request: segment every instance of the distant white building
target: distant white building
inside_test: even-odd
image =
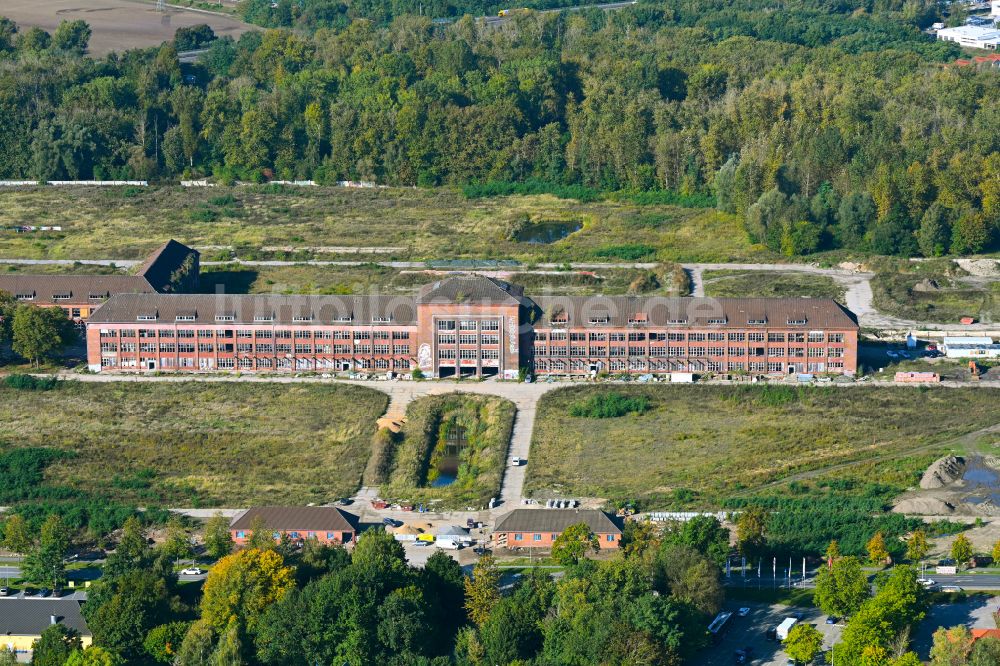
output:
[[[945,337],[942,346],[943,353],[949,358],[1000,358],[1000,344],[994,344],[992,339],[988,337],[964,336]]]
[[[1000,18],[1000,0],[991,0],[990,7],[991,5],[991,11],[990,16],[996,19]]]
[[[992,27],[964,25],[956,27],[938,30],[936,34],[938,40],[954,42],[963,47],[991,50],[996,50],[1000,42],[1000,31]],[[1000,0],[993,1],[1000,4]]]

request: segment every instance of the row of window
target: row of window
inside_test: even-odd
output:
[[[218,330],[202,329],[198,330],[188,329],[173,330],[167,329],[100,329],[100,337],[105,338],[215,338],[230,339],[234,337],[242,339],[289,339],[318,340],[324,339],[345,340],[409,340],[411,333],[406,331],[328,330],[256,329]]]
[[[558,356],[583,357],[614,357],[637,356],[666,357],[716,357],[729,356],[740,357],[744,356],[757,357],[826,358],[843,358],[845,348],[837,347],[814,347],[810,348],[798,347],[768,347],[673,347],[615,346],[605,347],[561,346],[555,347],[535,346],[533,352],[535,357]]]
[[[493,334],[484,334],[480,336],[474,335],[462,334],[457,337],[457,343],[464,345],[475,345],[479,344],[486,345],[496,345],[500,344],[500,340],[499,335]],[[456,335],[444,333],[438,335],[438,344],[456,344]]]
[[[161,369],[220,370],[236,369],[245,370],[298,370],[302,371],[323,370],[333,370],[344,371],[354,369],[397,370],[409,370],[410,365],[408,360],[399,361],[389,358],[367,358],[351,360],[329,359],[307,357],[290,359],[286,358],[251,357],[225,358],[202,357],[197,359],[189,357],[170,357],[146,358],[105,356],[100,359],[102,368],[138,369],[151,370]]]
[[[437,331],[474,331],[478,330],[483,331],[500,331],[500,321],[495,319],[483,320],[443,320],[439,319],[437,322]]]
[[[519,533],[515,533],[513,537],[514,541],[524,541],[524,534]],[[533,541],[542,541],[544,535],[537,533],[531,535]],[[606,534],[604,539],[608,542],[615,542],[615,534]]]
[[[536,331],[533,338],[538,341],[561,341],[580,342],[587,341],[596,342],[609,341],[613,342],[658,341],[720,342],[724,341],[777,342],[844,343],[844,333],[833,333],[825,334],[821,330],[807,333],[724,332],[705,333],[664,332],[572,332],[558,331],[554,332]]]
[[[591,363],[581,360],[566,360],[547,359],[534,361],[535,372],[543,373],[588,372],[602,370],[613,372],[670,372],[674,371],[713,372],[791,373],[796,372],[841,372],[845,369],[843,361],[815,362],[806,363],[759,362],[685,361],[676,361],[635,359],[621,360],[612,359],[606,365]]]
[[[296,531],[287,532],[290,539],[314,539],[319,538],[320,533],[313,531],[300,532]],[[327,541],[338,540],[343,538],[344,542],[348,542],[353,538],[350,532],[343,533],[333,532],[326,532],[325,537]],[[246,531],[240,530],[236,532],[236,538],[239,540],[250,538],[252,531]],[[281,536],[281,532],[273,532],[272,537],[276,540],[280,540]]]
[[[457,358],[465,360],[475,360],[479,359],[486,360],[495,360],[499,359],[499,351],[494,349],[484,349],[480,350],[470,349],[461,349],[457,351]],[[456,350],[452,349],[438,349],[438,359],[456,359]]]
[[[238,343],[235,347],[236,353],[279,354],[345,354],[408,355],[412,352],[410,345],[349,345],[273,344],[259,342],[255,344],[249,343]],[[185,353],[194,353],[197,349],[198,353],[231,353],[235,350],[233,344],[193,343],[139,343],[138,352]],[[111,353],[119,352],[126,353],[133,353],[137,351],[137,345],[133,342],[102,342],[100,346],[102,352]]]

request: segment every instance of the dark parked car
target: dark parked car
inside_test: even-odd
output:
[[[51,592],[48,588],[41,588],[38,593],[38,596],[45,598],[50,596]]]
[[[776,628],[771,627],[767,630],[765,635],[767,640],[773,641],[777,640],[777,633]]]

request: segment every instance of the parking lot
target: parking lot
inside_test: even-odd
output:
[[[913,648],[921,659],[929,659],[930,649],[933,642],[933,634],[939,627],[953,627],[961,624],[971,628],[996,628],[991,613],[1000,609],[1000,597],[992,597],[980,594],[970,596],[961,602],[952,604],[936,604],[931,607],[925,619],[914,629],[913,640]]]
[[[780,642],[767,640],[766,635],[767,630],[777,626],[785,618],[795,613],[801,613],[803,622],[815,625],[824,637],[824,650],[828,650],[835,642],[839,641],[843,625],[826,625],[826,616],[817,609],[761,604],[746,602],[727,603],[725,610],[735,613],[729,622],[729,626],[720,642],[705,652],[703,660],[698,662],[710,666],[729,666],[735,663],[735,651],[740,648],[751,647],[753,651],[753,659],[749,662],[757,666],[785,666],[789,660],[782,650]],[[741,605],[751,608],[748,617],[739,617],[736,612]]]

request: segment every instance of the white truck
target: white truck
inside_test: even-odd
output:
[[[798,621],[795,617],[790,617],[785,619],[776,627],[776,636],[779,641],[783,641],[787,639],[789,632]]]

